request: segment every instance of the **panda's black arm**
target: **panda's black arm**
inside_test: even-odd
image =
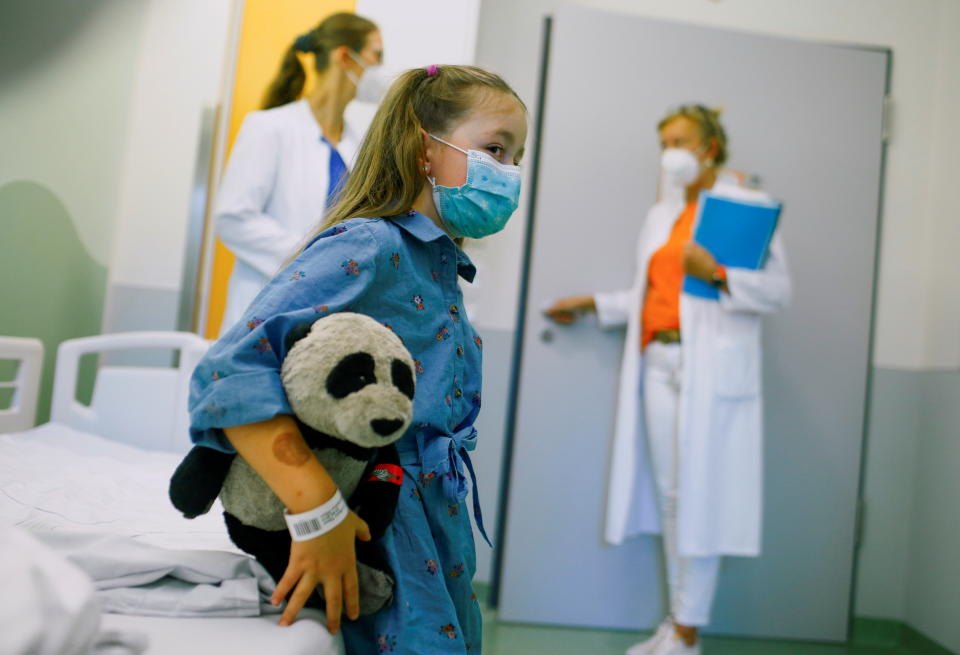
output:
[[[401,489],[403,474],[397,450],[393,444],[379,448],[376,456],[365,471],[360,483],[350,498],[350,506],[368,525],[373,540],[380,539],[394,516]]]
[[[172,504],[187,518],[194,518],[209,511],[220,492],[235,455],[203,446],[195,446],[185,457],[172,475],[168,492]]]

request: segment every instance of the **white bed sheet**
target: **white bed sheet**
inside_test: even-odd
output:
[[[228,538],[218,502],[207,515],[191,520],[183,518],[170,504],[166,494],[169,478],[182,456],[171,453],[146,451],[53,423],[23,432],[0,435],[0,522],[19,526],[39,535],[45,532],[92,532],[130,538],[144,544],[165,548],[223,551],[232,559],[240,552]],[[167,618],[121,614],[103,614],[102,628],[146,634],[149,644],[146,652],[152,655],[202,655],[272,652],[288,654],[339,655],[343,653],[342,638],[327,633],[323,612],[305,609],[291,627],[279,627],[276,614],[245,618]]]
[[[340,636],[332,637],[325,627],[325,618],[322,612],[308,608],[301,611],[296,621],[289,627],[278,627],[276,615],[237,619],[227,618],[160,618],[113,614],[103,614],[102,627],[129,633],[145,633],[149,639],[148,655],[245,655],[249,654],[286,655],[343,655],[345,651]]]
[[[169,502],[167,494],[169,478],[182,456],[173,453],[143,450],[115,442],[56,423],[49,423],[28,431],[0,435],[0,518],[29,530],[89,530],[132,537],[143,543],[162,547],[219,550],[240,553],[226,533],[219,502],[207,514],[192,520],[184,519]]]

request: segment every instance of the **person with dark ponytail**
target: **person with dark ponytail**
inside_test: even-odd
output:
[[[477,444],[475,424],[480,408],[482,342],[464,310],[459,278],[472,282],[476,270],[458,243],[464,238],[478,239],[501,230],[517,207],[520,190],[519,166],[527,133],[527,109],[515,93],[498,75],[469,66],[431,66],[402,73],[387,93],[360,148],[354,168],[324,222],[290,262],[255,299],[244,315],[208,352],[193,373],[190,398],[191,438],[198,445],[241,454],[286,506],[290,523],[307,526],[311,517],[330,515],[291,542],[289,561],[272,597],[275,604],[288,599],[279,623],[289,625],[304,606],[322,603],[315,590],[322,586],[329,628],[336,633],[345,606],[344,640],[348,654],[427,655],[481,653],[481,610],[471,583],[477,564],[470,513],[485,536],[470,452]],[[400,461],[393,479],[401,486],[396,512],[388,530],[372,547],[395,580],[392,603],[375,613],[359,616],[355,541],[371,539],[365,522],[346,508],[335,483],[305,442],[282,387],[280,371],[293,336],[323,317],[343,310],[367,315],[395,331],[415,360],[414,414],[409,428],[396,443]],[[351,393],[363,393],[363,387],[373,381],[404,387],[404,377],[395,371],[364,368],[341,371]],[[472,513],[465,500],[472,487]]]
[[[380,33],[374,22],[351,13],[337,13],[326,18],[315,28],[295,39],[285,54],[276,77],[265,92],[262,110],[249,113],[240,128],[217,197],[215,209],[216,234],[237,257],[231,278],[221,334],[236,321],[267,281],[277,272],[308,231],[322,216],[347,174],[364,134],[344,118],[347,105],[353,100],[378,101],[377,88],[382,85],[379,68],[384,50]],[[307,77],[301,59],[311,62],[316,71],[316,82],[309,94],[301,99]]]

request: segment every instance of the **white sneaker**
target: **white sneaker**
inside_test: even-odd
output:
[[[667,617],[658,627],[653,636],[648,639],[633,646],[627,650],[625,655],[652,655],[657,645],[666,637],[674,631],[674,625],[671,618]]]
[[[701,644],[699,639],[693,646],[689,646],[676,634],[675,630],[671,630],[655,647],[651,652],[651,655],[701,655]]]

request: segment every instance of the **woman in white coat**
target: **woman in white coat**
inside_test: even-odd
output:
[[[215,203],[215,223],[218,236],[237,257],[229,283],[227,301],[221,334],[239,320],[249,303],[323,217],[327,204],[347,173],[362,140],[362,132],[345,120],[345,109],[354,98],[375,103],[386,84],[377,68],[382,61],[383,47],[380,33],[375,23],[351,13],[337,13],[323,20],[316,28],[297,38],[287,51],[277,75],[266,92],[262,110],[247,114],[239,131]],[[306,79],[301,59],[311,60],[317,73],[315,85],[307,97],[299,99]]]
[[[783,246],[775,234],[765,266],[758,270],[720,267],[712,255],[690,239],[700,190],[742,198],[766,196],[720,177],[719,168],[727,158],[726,136],[716,112],[699,105],[687,105],[669,113],[658,125],[663,152],[661,197],[647,215],[638,240],[636,280],[630,290],[567,298],[556,302],[545,314],[562,323],[572,323],[582,312],[595,311],[602,327],[628,325],[620,381],[606,524],[606,540],[617,545],[636,533],[663,533],[671,613],[652,638],[629,649],[627,655],[699,655],[698,629],[708,623],[722,555],[758,556],[761,546],[762,472],[761,316],[784,308],[791,293]],[[684,274],[704,279],[720,289],[720,302],[680,293]]]

